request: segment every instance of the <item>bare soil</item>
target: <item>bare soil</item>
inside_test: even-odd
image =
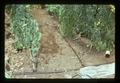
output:
[[[36,8],[31,11],[31,12],[34,18],[35,19],[36,19],[39,24],[39,30],[42,34],[42,38],[40,44],[41,42],[41,47],[39,51],[38,58],[39,64],[38,62],[37,72],[32,72],[32,64],[28,55],[28,53],[25,49],[18,53],[16,51],[12,45],[14,42],[14,41],[11,35],[7,35],[11,33],[10,30],[10,26],[6,26],[5,29],[5,58],[7,57],[9,58],[10,70],[11,71],[13,72],[12,78],[33,78],[37,79],[44,78],[52,78],[50,79],[59,78],[69,78],[67,77],[72,76],[76,75],[76,76],[72,78],[80,78],[79,74],[78,76],[80,68],[91,65],[98,65],[110,63],[115,62],[115,56],[114,51],[111,55],[110,58],[107,58],[103,55],[105,55],[105,52],[99,52],[94,49],[90,49],[86,47],[86,43],[85,42],[89,40],[84,38],[83,37],[82,41],[73,41],[73,39],[69,38],[63,38],[60,34],[58,28],[58,24],[59,26],[58,20],[53,16],[49,15],[49,13],[44,9],[38,9]],[[106,77],[108,78],[114,78],[114,75],[110,76]],[[6,15],[6,19],[8,19],[7,17]],[[22,74],[20,73],[23,72]]]

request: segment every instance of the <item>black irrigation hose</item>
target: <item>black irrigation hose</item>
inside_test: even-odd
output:
[[[69,47],[71,47],[73,51],[77,57],[78,59],[80,64],[84,67],[86,66],[82,63],[82,62],[79,56],[73,48],[68,41],[64,38],[67,43],[68,43]]]
[[[65,71],[61,71],[51,72],[40,71],[38,72],[14,72],[13,75],[30,75],[43,74],[48,74],[59,73],[63,73]]]
[[[50,72],[43,71],[31,72],[13,72],[13,75],[30,75],[43,74],[47,74],[60,73],[64,73],[65,72],[76,71],[80,69],[78,68],[74,69],[70,69],[66,71],[62,70],[64,71],[60,70],[62,71],[48,71]]]
[[[73,48],[68,41],[64,38],[64,39],[68,44],[71,49],[72,47],[73,52],[74,52],[78,59],[80,64],[84,67],[86,66],[82,63],[82,62],[79,56]],[[61,32],[57,29],[54,29],[59,33]]]

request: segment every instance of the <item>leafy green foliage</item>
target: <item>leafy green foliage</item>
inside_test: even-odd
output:
[[[42,33],[38,32],[38,22],[37,24],[36,20],[33,19],[31,14],[29,12],[28,14],[27,8],[29,8],[29,5],[12,5],[12,19],[11,26],[12,24],[11,28],[15,38],[15,43],[14,45],[16,49],[21,48],[26,48],[30,50],[32,55],[32,56],[36,56],[37,53],[40,47],[40,44],[41,34]]]
[[[52,12],[57,15],[59,15],[59,11],[61,10],[59,10],[61,7],[61,5],[44,5],[46,6],[48,11],[51,12]]]
[[[60,21],[60,31],[64,34],[62,34],[63,36],[73,36],[73,30],[75,26],[75,23],[76,23],[75,15],[74,14],[76,13],[74,12],[75,10],[74,10],[72,5],[68,6],[68,5],[63,6],[63,9],[61,10],[61,13],[60,12],[59,21]],[[72,11],[72,13],[70,11]],[[70,9],[72,9],[70,10]]]
[[[63,36],[70,36],[70,37],[74,36],[74,33],[75,29],[79,28],[80,31],[82,36],[83,36],[90,39],[92,41],[92,45],[98,50],[109,50],[111,51],[113,47],[114,49],[115,33],[115,19],[114,10],[115,10],[114,6],[108,5],[59,5],[59,8],[57,8],[57,5],[49,5],[48,8],[51,12],[57,12],[57,15],[59,15],[59,19],[60,25],[59,24],[60,31]]]

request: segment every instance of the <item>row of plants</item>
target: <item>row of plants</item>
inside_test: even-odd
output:
[[[10,27],[11,32],[13,36],[13,38],[15,42],[14,41],[13,45],[16,50],[21,49],[27,49],[27,50],[29,54],[28,54],[32,61],[35,62],[36,59],[37,61],[37,54],[40,48],[40,44],[41,36],[42,36],[40,32],[39,31],[39,26],[36,20],[34,18],[33,20],[32,14],[28,11],[32,8],[31,7],[30,5],[14,4],[12,5],[6,5],[5,8],[5,13],[9,14],[10,18],[11,18]],[[12,74],[11,72],[7,71],[5,73],[5,77],[7,78],[11,78]]]
[[[37,30],[39,29],[37,21],[33,19],[32,15],[29,13],[27,9],[29,9],[30,6],[28,5],[12,5],[12,11],[11,20],[12,18],[11,24],[11,28],[13,35],[14,33],[15,44],[14,42],[14,47],[17,49],[26,48],[30,50],[32,56],[36,56],[36,54],[38,51],[40,47],[40,42],[39,42],[41,38],[41,33]]]
[[[53,12],[55,14],[59,17],[59,23],[60,23],[59,27],[60,31],[63,36],[72,37],[75,35],[75,30],[78,28],[81,34],[81,35],[91,40],[92,42],[92,46],[96,48],[98,50],[108,50],[112,51],[113,47],[114,49],[115,35],[115,7],[112,5],[46,5],[47,9],[49,12]]]

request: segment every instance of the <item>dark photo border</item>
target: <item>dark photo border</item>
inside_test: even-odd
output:
[[[0,43],[1,47],[0,45],[1,49],[0,47],[1,52],[0,50],[1,54],[0,52],[1,59],[0,57],[1,60],[0,65],[1,76],[0,76],[2,80],[2,81],[7,82],[15,82],[13,81],[18,82],[18,81],[21,82],[35,82],[33,81],[40,82],[38,81],[49,82],[51,81],[54,82],[52,81],[57,82],[113,82],[118,80],[119,78],[120,80],[120,55],[119,50],[120,52],[119,48],[120,50],[120,31],[119,24],[120,24],[118,20],[119,20],[120,13],[119,12],[120,5],[120,1],[116,0],[82,0],[84,1],[80,0],[62,0],[64,1],[60,0],[33,0],[35,1],[29,0],[5,0],[3,3],[2,1],[0,6],[1,12],[0,14],[1,18],[0,27],[1,25],[0,34],[1,32],[0,39],[1,39]],[[63,80],[59,79],[61,80],[55,79],[54,80],[48,79],[31,79],[33,80],[29,79],[6,79],[4,73],[4,54],[5,56],[4,50],[5,42],[4,35],[5,37],[4,20],[5,16],[4,13],[5,9],[5,5],[7,5],[8,4],[111,4],[115,5],[115,64],[116,62],[115,69],[115,79],[89,79],[91,80],[83,79],[70,79],[72,80],[65,79]]]

